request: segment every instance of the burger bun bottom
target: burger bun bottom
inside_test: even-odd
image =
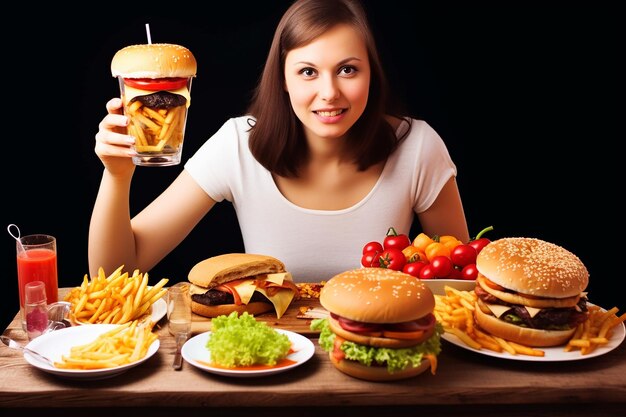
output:
[[[369,366],[363,365],[356,361],[341,359],[343,360],[337,360],[331,351],[329,355],[332,364],[341,372],[353,377],[364,380],[377,382],[382,381],[390,381],[410,378],[418,375],[430,368],[430,361],[425,357],[419,366],[415,367],[408,367],[401,371],[397,371],[393,373],[389,373],[386,366]]]
[[[546,347],[562,345],[566,343],[572,336],[576,329],[564,330],[546,330],[527,328],[508,323],[482,311],[481,308],[476,308],[474,314],[475,319],[477,324],[484,330],[495,336],[501,337],[507,340],[532,347]]]
[[[221,315],[228,315],[234,311],[236,311],[240,315],[245,312],[252,315],[258,315],[273,310],[274,306],[270,303],[260,302],[251,302],[247,304],[235,305],[237,304],[227,304],[210,306],[192,301],[191,306],[192,308],[192,312],[202,316],[211,318],[220,316]]]

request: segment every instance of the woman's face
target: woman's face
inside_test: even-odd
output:
[[[289,95],[291,104],[299,120],[303,123],[306,134],[309,139],[319,138],[332,139],[343,137],[363,113],[367,103],[370,80],[370,68],[367,50],[364,42],[356,30],[348,25],[338,25],[307,45],[288,52],[285,61],[285,88]]]

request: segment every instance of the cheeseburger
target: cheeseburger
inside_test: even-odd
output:
[[[187,111],[191,101],[190,92],[192,78],[196,76],[197,66],[196,59],[189,49],[175,44],[158,43],[156,44],[141,44],[128,46],[117,51],[111,62],[111,74],[119,80],[125,114],[129,116],[129,134],[136,138],[135,148],[139,152],[147,152],[178,153],[182,144]]]
[[[440,335],[442,331],[433,314],[435,303],[434,295],[422,281],[402,272],[381,268],[360,268],[341,273],[328,280],[320,294],[320,304],[331,313],[328,318],[314,320],[310,326],[315,330],[321,330],[319,341],[321,347],[328,352],[332,364],[342,372],[357,378],[373,381],[385,381],[403,379],[418,375],[430,367],[434,375],[436,366],[436,356],[440,351]]]
[[[205,259],[194,266],[188,274],[188,279],[191,283],[190,290],[192,301],[192,312],[207,317],[216,317],[222,315],[228,315],[236,310],[239,314],[246,312],[255,316],[275,309],[278,319],[284,314],[293,299],[297,297],[299,293],[290,273],[285,271],[285,265],[277,259],[266,255],[239,253],[229,253]]]
[[[478,297],[478,307],[475,311],[475,320],[479,326],[493,335],[512,341],[535,347],[544,347],[564,344],[573,334],[577,325],[587,319],[586,295],[584,291],[588,284],[588,271],[579,258],[560,246],[534,238],[504,238],[493,241],[483,248],[476,260],[476,265],[479,272],[476,282],[475,292]]]

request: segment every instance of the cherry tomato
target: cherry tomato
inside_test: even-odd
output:
[[[419,272],[419,278],[422,279],[432,279],[436,278],[433,268],[431,264],[426,264],[428,265],[423,266]]]
[[[430,265],[432,266],[433,272],[436,278],[447,278],[453,270],[453,266],[452,262],[449,257],[445,256],[436,256],[431,259]]]
[[[469,264],[465,266],[464,266],[461,272],[462,279],[469,280],[474,280],[476,279],[478,275],[478,271],[476,267],[476,264]]]
[[[419,275],[420,271],[427,263],[423,261],[416,261],[414,262],[406,263],[402,270],[403,272],[413,276],[419,278]]]
[[[378,260],[380,267],[394,270],[401,271],[406,263],[406,259],[405,256],[400,249],[390,248],[386,249],[379,255]]]
[[[487,232],[493,230],[493,226],[489,226],[478,233],[475,238],[471,240],[468,244],[472,246],[476,250],[477,254],[489,243],[490,243],[490,240],[486,238],[482,238],[482,235]]]
[[[462,271],[461,269],[453,268],[451,272],[447,278],[452,279],[463,279],[462,275]]]
[[[412,244],[410,240],[406,234],[398,234],[394,228],[390,227],[384,240],[383,245],[384,249],[389,249],[393,248],[401,250]]]
[[[160,78],[156,79],[148,78],[124,78],[124,83],[129,86],[138,89],[152,91],[174,90],[185,87],[187,84],[187,78]]]
[[[377,252],[379,253],[383,251],[383,247],[380,242],[373,241],[368,243],[363,247],[362,254],[365,254],[369,252]]]
[[[456,246],[451,252],[450,257],[453,263],[458,266],[463,267],[469,264],[475,263],[477,254],[477,252],[475,248],[469,244],[464,244]]]
[[[371,252],[367,252],[362,256],[361,261],[361,265],[365,267],[379,267],[380,265],[378,261],[379,255],[382,251],[381,252],[375,251]]]

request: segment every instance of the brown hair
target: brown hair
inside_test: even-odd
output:
[[[387,158],[397,146],[398,140],[392,127],[385,119],[388,89],[387,83],[365,12],[357,0],[296,0],[285,13],[278,24],[262,74],[248,109],[248,114],[256,119],[248,121],[251,127],[249,146],[255,158],[271,172],[284,177],[297,177],[300,167],[307,161],[308,152],[301,123],[292,109],[288,95],[284,88],[284,65],[287,53],[292,50],[306,45],[339,24],[349,24],[360,33],[367,48],[371,71],[368,102],[362,115],[348,132],[346,148],[350,150],[354,162],[361,171]]]

